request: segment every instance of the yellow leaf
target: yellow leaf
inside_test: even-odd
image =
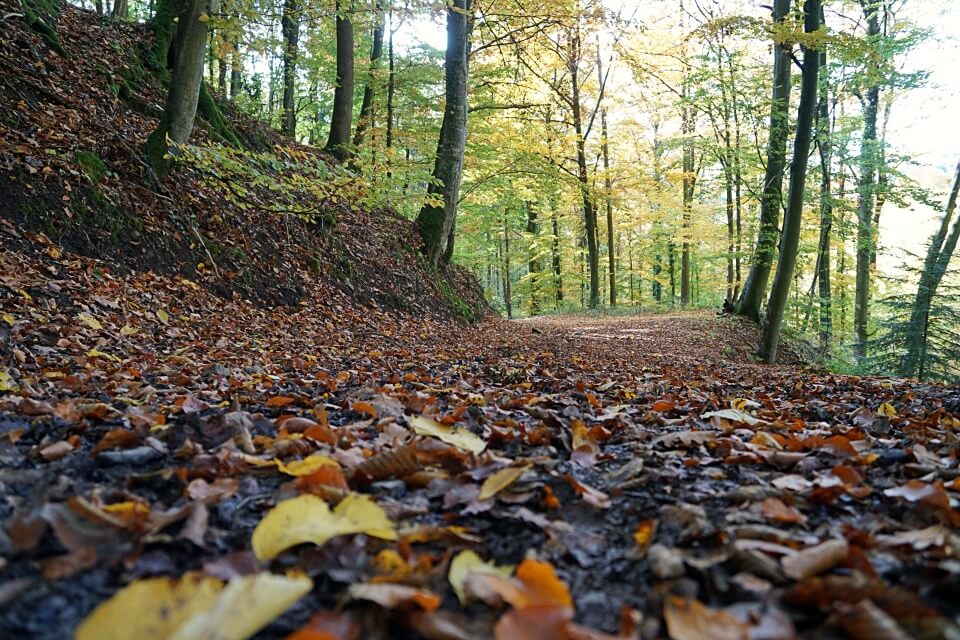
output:
[[[517,480],[522,474],[528,470],[529,466],[514,466],[505,468],[489,476],[484,482],[479,493],[478,500],[482,501],[491,498]]]
[[[416,434],[421,435],[435,437],[462,450],[476,454],[481,453],[486,447],[486,442],[471,432],[464,429],[455,429],[423,416],[415,416],[410,419],[410,424]]]
[[[270,511],[257,526],[252,537],[252,547],[255,555],[260,561],[272,559],[287,549],[306,542],[322,545],[330,539],[337,536],[361,533],[374,537],[390,540],[397,539],[396,527],[383,510],[367,496],[351,493],[341,501],[332,512],[323,500],[315,496],[307,494],[283,501]]]
[[[339,467],[339,464],[333,459],[321,454],[314,454],[305,459],[293,461],[286,465],[282,461],[278,460],[276,462],[278,469],[285,474],[297,477],[311,475],[323,466],[332,466]]]
[[[177,631],[171,640],[205,640],[215,638],[219,640],[244,640],[251,637],[282,614],[313,588],[312,580],[304,575],[279,576],[266,572],[231,580],[224,588],[214,606],[207,611],[193,617]]]
[[[94,358],[98,357],[107,359],[116,362],[121,362],[120,358],[116,356],[99,350],[94,348],[89,350],[86,354],[89,357]]]
[[[164,577],[135,581],[102,604],[82,622],[76,633],[76,640],[123,640],[129,638],[141,640],[203,640],[216,637],[220,640],[242,640],[252,636],[276,618],[312,589],[312,580],[304,576],[286,577],[265,573],[233,579],[225,585],[218,579],[198,574],[188,574],[178,580]]]
[[[13,315],[8,313],[9,314],[4,314],[2,317],[3,319],[8,325],[13,326],[15,322],[15,319]]]
[[[120,334],[124,336],[129,336],[137,334],[140,330],[136,327],[127,324],[120,329]]]
[[[9,372],[4,370],[0,370],[0,392],[11,391],[17,391],[18,389],[17,385],[14,384],[12,377]]]
[[[77,319],[84,323],[89,327],[96,330],[101,330],[102,326],[98,320],[91,315],[87,313],[81,313],[77,315]]]
[[[883,403],[878,407],[877,413],[881,416],[889,418],[895,417],[897,414],[896,410],[891,404],[887,403]]]
[[[451,562],[448,577],[450,583],[462,604],[466,604],[466,595],[464,591],[464,583],[469,573],[479,573],[498,574],[508,579],[514,570],[514,565],[507,565],[499,566],[491,562],[484,561],[473,550],[465,550],[456,555]]]
[[[161,322],[165,325],[169,323],[169,314],[163,309],[159,309],[156,311],[156,315]]]
[[[135,637],[141,640],[168,638],[189,619],[212,606],[222,586],[222,582],[215,578],[192,574],[177,580],[166,578],[158,578],[135,581],[120,591],[93,611],[80,625],[76,633],[76,640],[122,640]]]

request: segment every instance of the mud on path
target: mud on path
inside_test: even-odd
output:
[[[67,638],[88,613],[132,581],[197,572],[223,579],[297,569],[313,579],[311,590],[256,637],[286,637],[325,610],[346,638],[598,638],[602,637],[693,638],[955,637],[960,566],[956,533],[960,390],[943,387],[752,364],[756,329],[733,318],[694,314],[614,318],[554,317],[474,326],[357,310],[335,300],[298,310],[267,311],[208,297],[177,280],[48,289],[41,276],[4,288],[4,366],[0,368],[0,518],[0,632],[4,637]],[[396,541],[360,534],[293,546],[267,561],[251,553],[251,533],[277,503],[311,493],[335,504],[348,491],[369,496],[396,526]],[[463,604],[448,581],[451,562],[467,549],[498,565],[551,568],[545,582],[468,580]],[[337,462],[338,473],[292,475],[282,469],[319,453]],[[403,598],[383,586],[404,585]]]

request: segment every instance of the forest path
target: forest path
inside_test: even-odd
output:
[[[899,380],[848,377],[791,366],[767,367],[752,363],[758,329],[740,319],[703,312],[615,317],[559,316],[513,321],[490,319],[473,327],[319,302],[301,309],[264,310],[210,296],[189,283],[137,276],[105,283],[90,275],[55,282],[36,269],[9,286],[2,303],[16,364],[0,380],[0,515],[4,524],[0,537],[0,637],[61,638],[132,581],[197,572],[221,579],[300,569],[313,579],[310,591],[257,637],[284,637],[324,610],[348,630],[335,638],[610,638],[570,622],[622,637],[673,638],[837,636],[840,628],[872,614],[928,637],[941,637],[956,613],[957,433],[960,429],[960,390]],[[380,515],[371,531],[363,519],[345,535],[274,539],[279,558],[254,557],[251,540],[279,505],[295,500],[340,502],[346,491]],[[520,565],[516,577],[506,582],[482,579],[474,595],[500,593],[515,608],[460,603],[448,578],[452,561],[468,550],[496,564]],[[116,629],[149,617],[150,598],[109,615]],[[329,524],[313,504],[311,520],[279,528],[322,533]],[[316,454],[336,463],[309,466]],[[396,541],[373,536],[387,527]]]

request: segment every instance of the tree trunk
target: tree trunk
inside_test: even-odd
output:
[[[234,42],[233,49],[231,53],[230,64],[230,99],[234,101],[241,91],[241,83],[242,63],[239,48],[239,42]]]
[[[215,10],[207,0],[184,0],[179,8],[174,48],[174,62],[163,114],[157,127],[148,138],[146,145],[147,160],[159,179],[170,169],[170,163],[166,156],[177,154],[176,145],[187,143],[193,128],[203,79],[203,69],[207,40],[207,22],[204,15]],[[164,0],[161,5],[173,5],[175,0]],[[174,143],[171,147],[167,141],[168,137]],[[171,6],[168,10],[176,11]]]
[[[536,316],[540,311],[540,306],[538,294],[541,267],[540,260],[538,256],[537,239],[540,230],[540,226],[536,210],[531,201],[525,202],[527,217],[527,221],[526,230],[530,237],[530,245],[528,251],[529,255],[528,260],[528,271],[530,283],[530,306],[531,314]]]
[[[866,360],[868,333],[871,258],[875,242],[875,231],[872,224],[874,211],[875,179],[877,168],[877,124],[879,101],[879,86],[874,85],[866,88],[862,97],[864,121],[860,157],[860,177],[858,193],[858,218],[854,328],[855,342],[854,351],[859,363],[863,364]],[[880,7],[880,0],[873,0],[864,4],[864,11],[867,22],[869,38],[876,38],[880,33],[878,12]],[[872,79],[874,84],[880,79]]]
[[[791,43],[774,44],[773,82],[770,113],[770,128],[767,151],[767,164],[764,178],[758,237],[753,260],[737,306],[737,312],[756,321],[760,321],[762,304],[778,244],[780,210],[782,206],[782,185],[785,165],[790,90]],[[784,23],[789,15],[791,0],[774,0],[773,11],[773,23]]]
[[[390,15],[390,22],[391,28],[388,45],[388,70],[386,116],[386,126],[385,145],[389,150],[393,145],[394,110],[395,88],[395,68],[394,37],[396,29],[393,23],[393,13],[391,8]]]
[[[336,84],[330,130],[326,150],[342,162],[350,156],[349,148],[352,118],[354,83],[354,41],[353,28],[348,9],[343,8],[342,3],[338,0],[336,4]]]
[[[562,282],[561,259],[559,247],[559,230],[558,213],[556,203],[551,201],[552,242],[551,246],[554,287],[555,307],[559,308],[560,304],[563,300],[563,287]]]
[[[600,278],[599,273],[599,252],[597,214],[589,181],[580,98],[580,88],[579,67],[582,54],[579,25],[569,31],[570,39],[567,64],[571,80],[571,105],[573,122],[576,139],[576,156],[578,172],[578,180],[584,216],[589,276],[589,291],[588,306],[592,309],[599,305]]]
[[[694,126],[694,114],[693,107],[688,101],[688,83],[686,70],[683,82],[682,130],[683,144],[682,168],[683,174],[682,179],[681,264],[681,306],[685,308],[690,305],[691,266],[690,261],[691,253],[690,230],[692,219],[692,209],[696,178],[694,165],[695,161],[693,144]]]
[[[367,82],[364,91],[362,103],[353,142],[354,148],[362,145],[365,132],[372,124],[373,103],[377,78],[378,62],[382,56],[385,24],[383,18],[382,6],[379,1],[376,6],[376,23],[373,33],[373,41],[370,58],[370,64]]]
[[[900,365],[900,375],[907,377],[922,377],[924,369],[923,356],[926,352],[927,334],[926,330],[932,301],[949,264],[952,255],[960,238],[960,218],[955,222],[949,237],[947,235],[950,223],[955,213],[960,185],[960,162],[958,162],[955,177],[938,231],[931,239],[918,286],[916,297],[912,308],[905,353]]]
[[[506,313],[508,318],[512,318],[512,296],[510,276],[511,267],[510,262],[510,242],[507,210],[505,211],[503,217],[504,248],[503,259],[504,270],[503,291]]]
[[[609,149],[606,114],[606,109],[601,109],[602,141],[602,151],[604,171],[604,183],[606,214],[608,260],[609,294],[609,303],[611,308],[616,307],[617,300],[616,272],[614,248],[615,244],[615,233],[612,203],[612,182],[610,174]]]
[[[283,85],[282,108],[282,132],[292,138],[296,139],[296,86],[298,51],[300,24],[300,11],[296,0],[284,0],[281,21],[281,28],[283,39]],[[338,46],[339,44],[339,25],[338,27]],[[339,49],[338,51],[338,66],[339,64]]]
[[[427,201],[422,207],[416,221],[420,235],[424,242],[426,256],[433,266],[439,266],[450,241],[455,224],[462,172],[467,131],[468,38],[470,23],[471,0],[453,0],[452,5],[447,7],[447,47],[445,55],[445,108],[433,173],[433,180],[428,189],[428,197],[442,199],[442,206]]]
[[[831,174],[832,152],[832,131],[829,108],[829,87],[825,77],[821,82],[817,137],[821,166],[820,237],[818,245],[817,269],[816,276],[819,288],[819,332],[820,344],[825,353],[829,351],[833,341],[832,320],[831,259],[831,239],[833,216],[832,183]],[[820,55],[821,68],[826,69],[826,51]]]
[[[112,17],[116,19],[124,19],[127,17],[128,9],[128,0],[116,0],[113,6],[112,11]]]
[[[778,263],[769,299],[761,346],[761,358],[770,365],[776,362],[780,334],[791,283],[797,260],[803,213],[803,204],[807,165],[813,130],[813,121],[817,108],[820,53],[803,45],[803,60],[802,83],[798,109],[797,126],[790,176],[790,190]],[[806,0],[804,4],[804,31],[809,34],[819,30],[821,11],[821,0]]]

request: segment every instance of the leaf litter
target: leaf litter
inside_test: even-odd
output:
[[[0,379],[0,479],[5,497],[0,552],[0,627],[6,635],[51,638],[73,629],[82,637],[124,637],[538,638],[881,637],[957,637],[960,390],[900,380],[847,377],[796,366],[762,367],[750,363],[757,331],[739,320],[695,313],[610,319],[563,317],[464,326],[429,316],[414,318],[356,308],[268,309],[215,297],[177,278],[142,274],[95,276],[96,262],[62,253],[57,277],[28,260],[3,274],[0,303],[11,336]],[[178,613],[148,631],[159,607]]]

